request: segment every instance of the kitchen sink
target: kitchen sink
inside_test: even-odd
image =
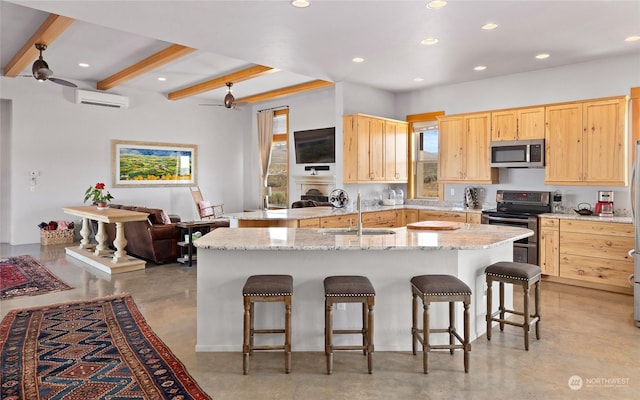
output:
[[[316,232],[323,234],[330,235],[357,235],[358,231],[354,229],[344,228],[335,228],[333,229],[320,229]],[[389,235],[397,233],[394,230],[381,228],[368,228],[362,230],[362,236],[379,235]]]

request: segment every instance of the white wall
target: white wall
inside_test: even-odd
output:
[[[0,242],[8,242],[10,237],[10,223],[11,219],[9,198],[10,188],[10,180],[9,171],[11,155],[10,150],[11,113],[11,101],[0,99]]]
[[[446,114],[454,114],[586,99],[613,96],[628,95],[631,87],[640,86],[640,55],[636,55],[614,58],[592,62],[511,75],[406,93],[397,95],[397,109],[406,110],[406,114],[413,114],[444,110]],[[495,204],[495,193],[497,189],[554,191],[558,188],[564,195],[564,203],[573,206],[581,202],[596,203],[598,190],[614,190],[615,209],[630,210],[629,187],[608,187],[550,186],[544,185],[544,169],[500,169],[499,185],[478,186],[485,190],[485,200]],[[462,203],[464,184],[458,185],[445,185],[445,199]]]
[[[225,203],[225,211],[241,211],[243,202],[244,150],[243,136],[249,136],[251,125],[249,111],[236,112],[222,108],[199,107],[196,100],[169,101],[160,94],[128,90],[124,87],[112,91],[130,97],[131,106],[128,110],[77,104],[73,102],[74,90],[50,83],[39,83],[31,79],[14,79],[2,77],[2,99],[11,99],[10,163],[2,162],[2,175],[9,177],[9,195],[3,190],[2,205],[10,204],[11,214],[9,241],[12,245],[39,242],[38,224],[42,221],[74,219],[60,210],[64,206],[81,205],[86,188],[98,182],[104,182],[114,197],[113,203],[141,205],[161,208],[186,220],[197,219],[195,206],[187,187],[112,188],[111,172],[111,139],[194,144],[198,146],[197,180],[204,196],[213,203]],[[35,192],[30,190],[29,171],[39,171]],[[3,122],[3,139],[6,134]]]

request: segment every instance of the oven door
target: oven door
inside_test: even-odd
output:
[[[513,261],[538,265],[538,251],[537,247],[538,237],[538,225],[537,216],[527,215],[511,214],[495,212],[496,213],[482,213],[482,224],[500,225],[525,228],[533,231],[534,235],[514,242],[514,252]]]

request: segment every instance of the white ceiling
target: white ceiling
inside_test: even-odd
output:
[[[0,5],[0,61],[3,68],[51,12],[77,20],[50,45],[44,56],[57,78],[87,82],[97,82],[175,43],[199,49],[194,53],[124,84],[129,87],[167,93],[256,64],[277,68],[282,71],[235,84],[234,95],[238,98],[316,79],[359,83],[395,93],[546,68],[633,53],[640,54],[640,41],[624,42],[625,37],[640,34],[640,0],[546,1],[542,0],[474,1],[450,0],[444,9],[432,10],[425,7],[426,1],[313,0],[310,7],[302,9],[293,8],[287,0],[237,1],[49,1],[1,0]],[[221,99],[225,92],[224,87],[196,97],[202,99]],[[484,32],[480,27],[488,22],[498,23],[498,29]],[[432,46],[421,45],[421,40],[433,36],[440,41]],[[539,53],[550,53],[548,60],[538,60],[533,57]],[[357,65],[350,60],[357,55],[366,61]],[[92,66],[84,70],[76,65],[85,61]],[[476,65],[486,65],[485,71],[473,71]],[[166,83],[157,81],[158,76],[167,77]],[[423,82],[414,82],[415,77],[425,78]]]

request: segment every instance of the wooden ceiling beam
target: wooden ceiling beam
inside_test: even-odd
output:
[[[196,49],[176,44],[173,44],[165,49],[146,58],[118,72],[113,75],[98,82],[96,86],[97,90],[108,90],[114,87],[122,84],[132,79],[162,66],[196,51]]]
[[[35,47],[36,42],[49,45],[75,21],[74,19],[51,13],[38,29],[28,40],[18,52],[14,56],[4,68],[4,76],[11,77],[15,77],[32,63],[39,56],[39,52]]]
[[[331,82],[322,80],[315,80],[313,81],[307,82],[266,92],[241,98],[236,100],[239,103],[253,103],[280,98],[303,92],[319,89],[335,85]]]
[[[260,65],[257,65],[247,68],[194,85],[168,94],[168,100],[177,100],[223,87],[229,82],[235,83],[254,78],[277,71],[277,70],[270,67]]]

